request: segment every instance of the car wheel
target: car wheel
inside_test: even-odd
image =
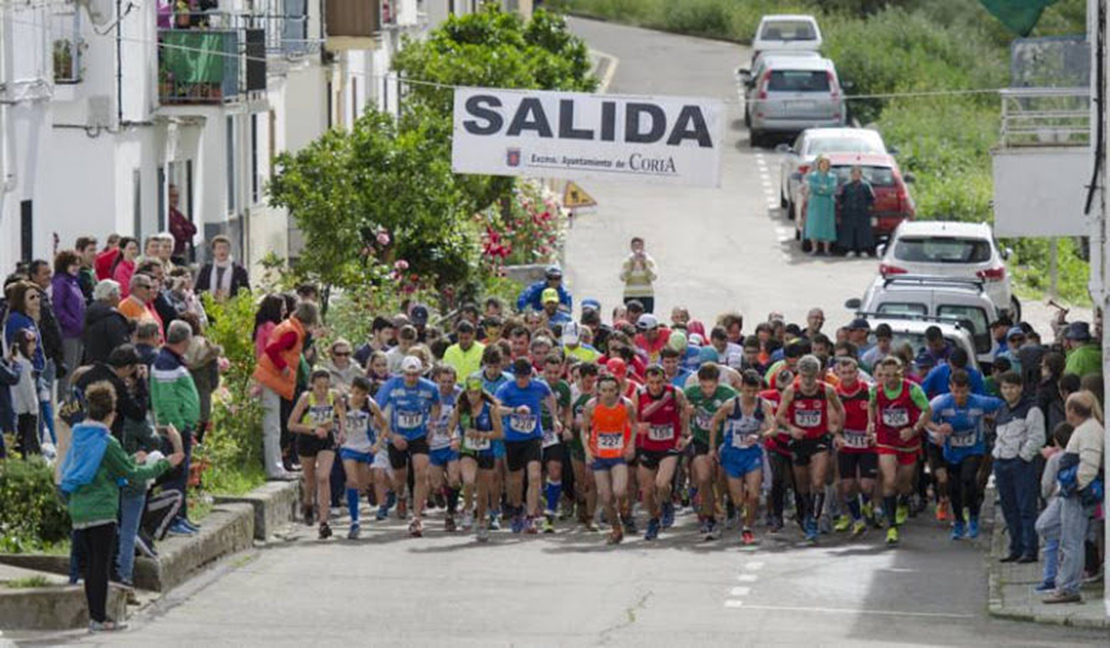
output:
[[[764,144],[764,136],[762,132],[757,130],[750,130],[750,143],[753,148],[761,148]]]
[[[1017,297],[1012,295],[1010,299],[1010,305],[1011,317],[1014,322],[1018,322],[1021,321],[1021,304]]]

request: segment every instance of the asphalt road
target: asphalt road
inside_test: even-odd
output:
[[[441,532],[440,514],[433,514],[424,539],[408,539],[400,521],[370,522],[361,541],[316,541],[311,530],[301,526],[288,541],[233,559],[169,596],[125,634],[77,639],[79,643],[119,646],[446,645],[632,645],[874,645],[1023,646],[1106,645],[1106,633],[992,620],[986,616],[985,541],[952,543],[941,526],[922,517],[909,523],[901,547],[888,550],[874,530],[858,541],[826,535],[818,547],[804,547],[792,527],[778,539],[764,538],[755,550],[741,549],[736,530],[709,544],[693,534],[694,516],[681,514],[678,527],[653,544],[634,537],[618,548],[606,547],[602,537],[562,524],[554,536],[520,537],[501,532],[485,547],[464,536]],[[681,191],[642,185],[587,184],[602,206],[579,219],[570,237],[567,260],[576,294],[614,303],[619,296],[616,268],[630,235],[644,234],[661,267],[660,304],[684,304],[705,319],[729,307],[763,315],[773,308],[799,319],[809,306],[822,305],[833,314],[844,299],[858,294],[876,268],[872,261],[812,260],[797,254],[780,215],[767,208],[759,154],[750,151],[745,131],[731,128],[722,189]],[[572,26],[595,47],[620,58],[611,91],[735,97],[731,73],[745,53],[737,46],[576,20]]]

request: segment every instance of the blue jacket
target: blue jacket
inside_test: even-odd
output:
[[[940,395],[949,393],[949,382],[952,371],[951,366],[947,363],[941,363],[934,367],[926,376],[921,385],[930,399]],[[976,369],[968,367],[964,369],[968,374],[972,394],[981,395],[987,395],[982,374]]]
[[[534,283],[522,291],[517,301],[517,307],[518,311],[524,311],[528,305],[533,310],[539,311],[543,308],[541,299],[543,291],[548,287],[546,279]],[[561,305],[565,307],[567,311],[572,310],[572,296],[562,283],[557,288],[559,295]]]
[[[5,343],[10,346],[14,342],[16,333],[23,329],[31,330],[35,335],[38,342],[36,346],[34,356],[31,360],[35,371],[42,372],[45,367],[45,358],[43,348],[43,341],[39,328],[31,318],[24,314],[14,310],[9,312],[7,321],[4,328]]]

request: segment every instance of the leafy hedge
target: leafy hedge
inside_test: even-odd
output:
[[[70,531],[70,521],[66,507],[54,484],[52,468],[40,457],[33,457],[27,460],[11,459],[0,461],[0,552],[20,553],[40,550],[67,539]]]

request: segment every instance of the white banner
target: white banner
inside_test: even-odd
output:
[[[452,166],[456,173],[530,176],[556,178],[595,178],[716,187],[720,181],[720,159],[726,113],[721,100],[700,98],[621,96],[562,92],[471,88],[455,88]]]

